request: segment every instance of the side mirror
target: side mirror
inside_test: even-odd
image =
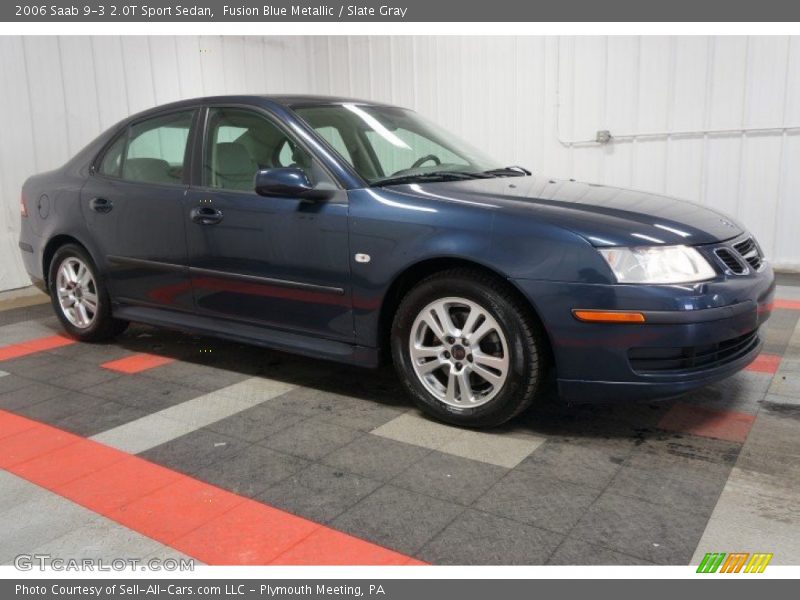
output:
[[[296,167],[282,167],[276,168],[259,170],[255,176],[255,190],[257,194],[267,197],[295,198],[314,201],[328,199],[335,191],[331,189],[322,189],[314,188],[304,170]]]

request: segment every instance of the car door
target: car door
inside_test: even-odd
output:
[[[81,193],[83,211],[94,242],[100,252],[112,296],[118,302],[192,311],[194,307],[187,262],[186,230],[183,209],[184,196],[188,187],[189,144],[198,109],[187,109],[158,115],[132,124],[117,136],[96,164]]]
[[[236,107],[209,107],[207,111],[203,147],[198,157],[198,185],[189,190],[185,203],[188,248],[192,282],[198,314],[235,319],[281,329],[344,341],[354,339],[350,289],[347,195],[314,157],[281,125],[268,114],[257,109]],[[283,166],[301,166],[313,184],[334,190],[325,201],[311,202],[292,197],[261,197],[254,192],[254,177],[257,170]]]

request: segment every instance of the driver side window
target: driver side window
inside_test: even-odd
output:
[[[284,167],[297,167],[303,169],[314,187],[335,187],[333,182],[318,162],[279,127],[265,117],[253,111],[235,108],[211,108],[209,116],[209,122],[203,165],[203,181],[205,186],[221,189],[252,192],[254,188],[254,178],[257,170]]]

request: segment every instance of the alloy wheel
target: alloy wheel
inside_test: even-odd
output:
[[[59,266],[56,283],[58,300],[62,313],[71,324],[80,329],[85,329],[91,326],[95,320],[98,310],[98,297],[97,286],[91,271],[83,261],[73,256],[65,259]]]
[[[414,372],[426,389],[440,401],[452,406],[462,408],[474,408],[490,402],[501,390],[507,379],[509,370],[509,347],[504,333],[498,322],[487,309],[468,299],[456,297],[449,297],[434,301],[421,310],[412,325],[409,343],[409,352]]]

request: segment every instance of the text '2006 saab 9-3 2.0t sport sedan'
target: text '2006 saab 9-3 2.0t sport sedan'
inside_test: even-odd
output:
[[[561,398],[571,402],[648,399],[674,396],[731,375],[749,364],[760,352],[759,328],[769,315],[775,279],[756,240],[741,225],[705,207],[643,192],[551,179],[497,163],[409,110],[373,102],[309,96],[231,96],[182,101],[140,113],[109,129],[60,169],[29,178],[22,189],[22,257],[33,282],[49,292],[57,315],[70,336],[89,342],[109,339],[134,321],[225,337],[282,350],[369,367],[390,355],[405,387],[421,408],[446,422],[474,427],[499,425],[521,412],[538,396],[545,381],[555,381]]]

